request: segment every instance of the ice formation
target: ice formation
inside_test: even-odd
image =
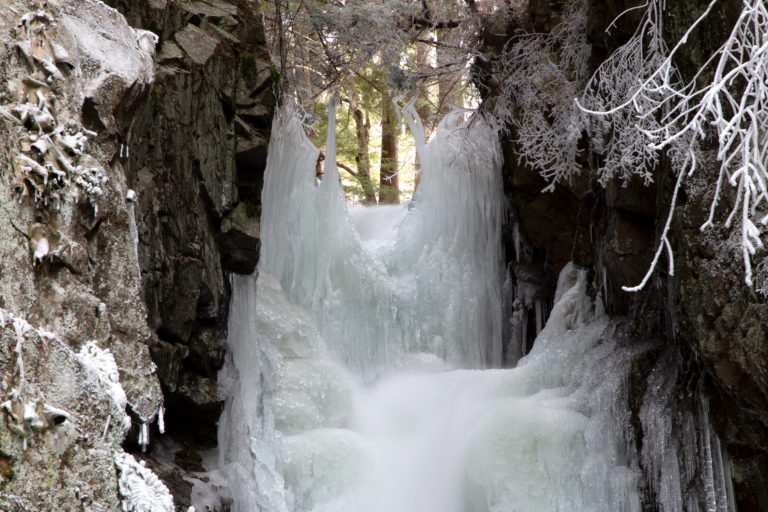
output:
[[[397,205],[384,205],[372,207],[368,206],[359,206],[354,208],[350,208],[349,213],[361,242],[381,239],[387,237],[390,233],[396,229],[408,211],[408,202]]]
[[[96,378],[100,386],[110,398],[116,409],[121,412],[121,419],[124,430],[130,427],[131,420],[129,416],[125,414],[125,410],[127,403],[127,397],[119,381],[119,374],[117,365],[111,352],[107,349],[103,349],[99,348],[95,341],[88,341],[81,349],[77,355],[77,359],[90,374]]]
[[[458,366],[477,368],[500,365],[501,323],[500,296],[500,229],[502,205],[498,150],[486,144],[494,139],[492,130],[481,121],[467,123],[460,131],[446,128],[456,124],[457,118],[446,119],[434,142],[421,148],[423,179],[402,222],[390,238],[379,241],[374,257],[362,247],[348,214],[335,162],[328,159],[322,183],[317,187],[311,169],[318,153],[301,129],[301,123],[284,111],[278,117],[267,167],[276,171],[266,173],[261,237],[264,241],[259,271],[276,277],[289,299],[309,311],[323,339],[345,364],[369,381],[379,373],[402,364],[413,352],[433,353]],[[332,154],[333,140],[328,141],[326,152]],[[299,209],[290,205],[307,205]]]
[[[126,202],[129,224],[129,229],[131,237],[136,273],[138,280],[141,281],[141,269],[139,261],[139,236],[138,227],[136,219],[136,204],[138,200],[138,195],[134,190],[129,189],[126,194]]]
[[[348,214],[334,159],[327,157],[323,181],[316,185],[314,169],[317,154],[296,117],[283,108],[275,118],[265,180],[259,277],[233,277],[228,339],[230,355],[219,379],[228,402],[220,421],[220,456],[237,511],[266,510],[273,512],[546,512],[641,512],[642,463],[633,456],[629,411],[626,406],[626,381],[632,359],[639,349],[620,346],[614,335],[617,326],[586,295],[586,274],[570,265],[563,270],[548,321],[538,312],[540,330],[532,349],[513,369],[488,369],[501,366],[501,294],[499,149],[487,142],[497,140],[480,116],[458,125],[455,116],[442,124],[432,142],[416,141],[424,177],[399,224],[381,229],[376,214],[367,221]],[[327,154],[334,155],[334,113],[330,107]],[[405,113],[414,133],[420,133],[416,114],[411,107]],[[362,243],[369,228],[377,235]]]
[[[167,488],[152,471],[145,466],[143,461],[139,462],[130,454],[123,452],[119,452],[114,455],[115,463],[120,472],[118,483],[120,492],[123,497],[122,506],[124,512],[174,512],[174,505],[172,496]]]

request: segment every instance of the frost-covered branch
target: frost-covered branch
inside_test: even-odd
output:
[[[513,126],[521,162],[537,169],[550,184],[548,190],[553,189],[556,183],[567,180],[582,169],[577,157],[582,153],[579,143],[586,126],[586,115],[571,101],[584,87],[590,50],[586,39],[587,3],[583,0],[573,0],[564,8],[562,24],[550,34],[521,34],[509,41],[494,72],[503,79],[499,87],[505,92],[494,105],[494,115],[500,127]]]
[[[301,104],[308,103],[327,91],[342,86],[347,80],[372,67],[388,75],[389,85],[399,90],[414,90],[428,78],[447,75],[467,77],[468,64],[476,56],[480,41],[480,30],[485,16],[503,7],[503,0],[486,0],[481,4],[453,1],[449,2],[406,0],[347,0],[343,2],[329,2],[314,0],[276,0],[265,4],[266,35],[276,62],[285,63],[281,84]],[[440,51],[440,66],[425,63],[413,58],[413,45],[418,41],[432,41],[435,33],[451,33],[450,44],[436,44]]]
[[[618,174],[626,179],[632,174],[642,174],[646,180],[650,180],[649,169],[656,162],[660,151],[668,151],[678,178],[675,194],[685,178],[694,175],[700,156],[700,147],[713,133],[717,136],[719,171],[713,190],[709,216],[701,230],[713,226],[716,208],[723,193],[723,184],[728,183],[736,192],[736,200],[725,223],[728,228],[738,218],[746,284],[753,286],[752,259],[763,246],[761,226],[768,224],[768,171],[766,167],[768,148],[768,12],[762,0],[744,0],[742,11],[727,40],[688,82],[682,82],[672,61],[695,28],[712,10],[717,0],[712,1],[671,50],[667,51],[661,38],[664,0],[650,0],[641,27],[632,39],[603,64],[590,81],[581,102],[582,110],[595,116],[594,131],[598,141],[610,130],[603,147],[595,148],[607,156],[600,177],[606,179]],[[669,248],[668,227],[675,205],[673,199],[667,224],[661,235],[660,244],[649,273],[656,267],[662,246]],[[636,292],[647,282],[648,274],[639,286],[624,289]],[[702,77],[711,72],[713,77],[701,86]],[[670,274],[673,269],[670,250]]]

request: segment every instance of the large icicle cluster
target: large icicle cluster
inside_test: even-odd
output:
[[[228,343],[231,353],[220,380],[227,402],[220,424],[220,458],[235,502],[234,510],[268,510],[276,512],[450,512],[490,510],[600,512],[640,512],[643,468],[656,467],[658,458],[637,459],[627,398],[628,377],[634,356],[646,348],[622,346],[616,325],[585,295],[586,275],[569,265],[560,275],[555,305],[531,352],[512,370],[477,370],[501,364],[496,311],[499,303],[498,208],[493,191],[498,192],[498,155],[491,128],[479,116],[458,127],[455,117],[442,125],[433,142],[415,139],[424,171],[423,180],[401,223],[391,233],[360,242],[349,217],[332,157],[319,186],[314,181],[315,149],[305,137],[298,118],[283,110],[276,120],[265,182],[261,266],[258,277],[233,277]],[[418,117],[411,107],[404,111],[413,133],[420,133]],[[714,501],[727,502],[727,490],[712,484]],[[663,485],[671,467],[665,460],[663,472],[650,485]],[[331,112],[327,149],[333,155],[333,116]],[[722,455],[714,442],[709,443],[713,460]],[[653,431],[670,440],[663,425]],[[714,468],[711,481],[726,478]]]
[[[502,206],[499,148],[486,145],[496,139],[491,128],[480,117],[464,124],[460,130],[448,129],[458,121],[454,115],[444,121],[433,142],[419,145],[424,178],[393,238],[361,244],[347,210],[334,161],[327,160],[323,181],[318,187],[310,170],[318,152],[302,132],[300,121],[284,110],[278,114],[269,157],[265,185],[261,240],[264,240],[259,271],[276,277],[291,300],[306,308],[314,318],[322,337],[346,364],[370,381],[381,371],[403,364],[409,353],[431,352],[460,367],[499,366],[501,354],[500,267],[500,233]],[[332,154],[333,140],[329,138],[326,154]],[[333,118],[329,119],[329,134],[333,135]],[[488,343],[476,343],[478,337]],[[296,208],[296,204],[312,206]]]
[[[708,402],[702,389],[697,389],[693,392],[696,409],[693,413],[682,414],[676,409],[679,398],[675,396],[679,391],[676,383],[680,373],[673,355],[667,354],[648,377],[648,387],[639,416],[643,426],[643,446],[640,460],[647,473],[649,490],[655,496],[659,512],[674,512],[684,510],[705,510],[715,512],[732,512],[736,510],[730,465],[727,455],[710,424]]]

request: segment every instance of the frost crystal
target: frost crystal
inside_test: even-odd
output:
[[[506,93],[499,98],[493,109],[500,128],[514,127],[520,161],[534,168],[551,184],[546,190],[551,190],[557,182],[568,180],[581,171],[579,142],[586,127],[586,115],[574,104],[573,99],[583,87],[586,78],[590,48],[586,40],[587,4],[582,0],[571,0],[564,8],[563,23],[550,34],[523,34],[512,38],[503,50],[496,72],[503,77],[501,87]]]
[[[133,456],[124,452],[115,453],[115,463],[120,472],[119,481],[119,490],[123,497],[122,504],[123,512],[174,512],[174,506],[173,499],[168,489],[152,471],[144,465],[143,460],[140,464]]]
[[[759,293],[768,298],[768,258],[764,258],[761,263],[756,266],[755,289]]]
[[[98,347],[95,341],[88,341],[81,349],[77,356],[78,361],[90,372],[96,376],[102,387],[112,400],[115,405],[120,411],[124,411],[127,404],[127,398],[125,392],[119,382],[119,377],[118,368],[115,362],[114,357],[108,349],[103,350]],[[130,418],[126,413],[123,418],[124,426],[126,429],[130,424]]]
[[[616,164],[618,169],[628,169],[655,161],[657,152],[666,150],[678,175],[669,212],[652,265],[640,285],[624,290],[637,291],[645,285],[666,248],[671,276],[674,271],[673,256],[667,236],[675,209],[678,193],[684,181],[702,167],[701,146],[707,144],[713,135],[717,136],[720,167],[717,179],[709,180],[713,193],[709,217],[702,230],[713,225],[715,212],[727,182],[736,192],[730,214],[724,224],[729,229],[735,219],[739,220],[741,248],[747,286],[753,286],[753,258],[763,249],[764,225],[768,223],[768,169],[765,164],[768,153],[768,66],[768,9],[761,0],[743,0],[741,13],[725,43],[708,59],[689,82],[684,82],[674,65],[675,56],[696,28],[711,12],[717,0],[712,1],[673,48],[668,52],[661,41],[664,0],[647,1],[645,19],[635,36],[606,61],[592,80],[583,100],[583,111],[601,118],[597,124],[612,125],[615,140],[607,144],[608,161],[620,154],[629,156],[625,162]],[[632,135],[627,139],[636,141],[627,145],[620,136],[627,133]],[[636,140],[642,140],[647,148],[640,148]],[[631,84],[625,77],[633,75],[635,83]],[[712,80],[700,80],[711,72]]]

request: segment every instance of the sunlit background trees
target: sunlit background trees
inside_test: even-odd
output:
[[[485,16],[509,5],[504,0],[329,0],[274,0],[265,3],[265,27],[272,57],[280,77],[282,99],[296,104],[307,114],[306,122],[311,138],[323,150],[326,133],[326,105],[330,94],[339,94],[337,157],[349,203],[358,204],[397,203],[410,198],[419,182],[419,165],[411,138],[395,107],[417,96],[417,109],[424,121],[425,136],[429,137],[442,117],[452,109],[478,105],[478,95],[470,81],[470,64],[480,44],[481,23]],[[323,172],[318,162],[317,173]]]

